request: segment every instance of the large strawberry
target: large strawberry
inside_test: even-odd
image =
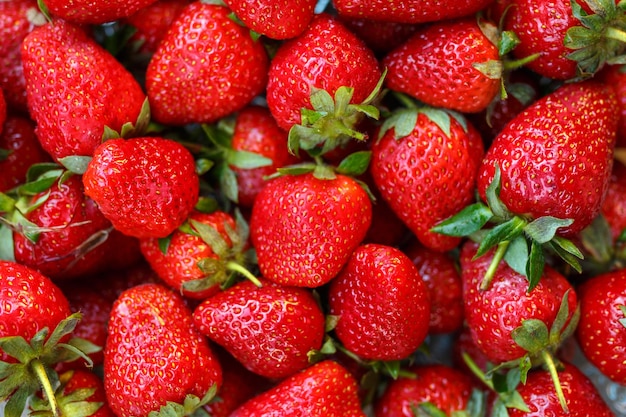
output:
[[[380,193],[396,214],[426,247],[442,251],[451,249],[459,243],[458,239],[439,235],[430,231],[435,224],[460,210],[473,200],[478,168],[483,155],[482,141],[477,131],[462,116],[439,109],[425,107],[400,109],[385,121],[380,131],[378,140],[372,146],[371,174]]]
[[[199,330],[227,350],[250,371],[269,378],[283,379],[309,366],[308,352],[321,349],[325,331],[324,315],[309,289],[283,286],[261,279],[262,286],[258,287],[253,283],[247,280],[203,301],[194,311],[194,322]]]
[[[387,55],[381,63],[389,70],[385,82],[387,88],[405,93],[429,105],[470,113],[484,110],[499,92],[502,68],[496,41],[490,33],[496,33],[495,26],[487,22],[471,18],[434,23],[420,30],[407,41]]]
[[[596,276],[587,281],[580,287],[578,292],[581,304],[581,317],[576,335],[582,351],[586,356],[601,372],[614,381],[621,384],[626,384],[626,270],[620,270]]]
[[[191,312],[185,304],[181,296],[163,286],[156,284],[144,284],[124,291],[116,301],[110,315],[107,340],[104,353],[104,380],[106,395],[111,408],[119,417],[142,416],[173,403],[182,404],[184,400],[193,401],[200,407],[205,396],[222,383],[221,368],[207,341],[194,327]]]
[[[245,417],[268,416],[295,417],[301,416],[316,417],[364,417],[365,413],[361,410],[357,390],[357,383],[353,376],[343,367],[334,361],[327,360],[316,364],[282,381],[277,385],[251,399],[235,410],[229,417]]]
[[[132,14],[156,1],[157,0],[101,0],[97,1],[89,0],[45,0],[45,5],[50,14],[57,16],[68,21],[83,24],[100,24],[114,21]]]
[[[195,169],[195,161],[188,150],[175,141],[157,137],[107,140],[97,148],[83,175],[85,194],[95,201],[104,215],[109,219],[115,228],[125,234],[139,238],[164,237],[168,235],[184,222],[198,200],[199,182]]]
[[[141,112],[145,96],[136,80],[115,58],[96,43],[85,30],[64,21],[57,21],[37,28],[26,37],[22,45],[22,57],[27,88],[28,105],[31,116],[37,123],[37,135],[44,149],[56,159],[74,155],[90,156],[101,142],[105,126],[119,132],[124,124],[136,122]]]
[[[273,179],[261,190],[254,203],[250,223],[251,240],[256,251],[262,276],[272,281],[288,285],[311,287],[318,287],[328,282],[339,273],[353,251],[364,238],[371,223],[372,209],[370,200],[364,189],[353,178],[340,174],[333,174],[333,178],[319,179],[311,172],[299,175],[286,175]]]
[[[196,1],[186,7],[172,24],[151,60],[146,73],[146,86],[153,116],[156,121],[166,124],[181,125],[192,122],[206,123],[215,121],[245,106],[264,89],[267,77],[268,57],[260,40],[254,40],[247,29],[229,18],[230,10],[223,6]]]
[[[366,244],[355,249],[342,272],[330,282],[329,299],[330,314],[338,317],[334,330],[337,337],[348,350],[365,359],[386,361],[404,359],[416,350],[424,340],[428,332],[430,309],[430,302],[427,288],[414,264],[405,254],[396,248],[374,244]]]
[[[305,30],[313,17],[317,0],[226,0],[225,2],[229,7],[242,22],[253,31],[270,38],[279,40],[292,38],[297,36]]]

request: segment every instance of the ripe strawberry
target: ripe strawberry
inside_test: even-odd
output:
[[[0,134],[2,133],[7,116],[7,111],[5,98],[2,90],[0,87]]]
[[[620,162],[616,162],[613,166],[612,172],[606,195],[601,207],[601,213],[608,223],[610,228],[611,236],[611,244],[616,245],[620,239],[626,228],[626,165]]]
[[[453,18],[470,15],[481,10],[491,2],[491,0],[469,0],[447,4],[443,8],[440,2],[431,0],[423,1],[389,0],[335,0],[333,3],[339,15],[357,18],[365,18],[370,19],[406,23],[420,23],[451,19]]]
[[[104,215],[108,218],[116,229],[125,234],[139,238],[164,237],[168,235],[184,222],[198,200],[199,182],[195,169],[195,162],[189,151],[175,141],[157,137],[145,137],[129,139],[114,139],[105,141],[96,150],[83,176],[85,194],[95,201]]]
[[[328,360],[313,365],[306,369],[281,381],[278,385],[251,399],[235,410],[229,417],[279,416],[286,417],[306,416],[315,417],[365,417],[365,413],[361,410],[357,393],[357,382],[349,372],[336,362]]]
[[[469,376],[449,366],[435,364],[433,365],[412,366],[406,370],[411,376],[402,376],[395,380],[390,381],[381,397],[376,400],[374,411],[376,417],[409,417],[420,415],[417,410],[423,410],[421,406],[433,406],[447,415],[452,415],[467,409],[473,389],[473,383]]]
[[[488,36],[488,30],[494,30],[493,25],[484,21],[477,21],[475,17],[457,20],[438,22],[421,29],[407,41],[387,55],[381,63],[389,70],[385,82],[387,88],[405,93],[431,106],[446,108],[468,113],[478,112],[486,108],[499,92],[500,88],[501,68],[498,72],[499,57],[498,48]]]
[[[370,225],[372,213],[371,203],[364,189],[354,179],[338,173],[333,179],[317,179],[313,173],[306,174],[281,176],[270,181],[261,191],[255,200],[250,221],[251,242],[256,250],[262,276],[272,281],[286,285],[310,287],[318,287],[328,282],[339,273],[353,251],[364,238]]]
[[[462,281],[456,265],[452,257],[447,254],[427,249],[415,241],[403,250],[417,268],[428,290],[431,307],[429,327],[429,334],[451,333],[461,329],[463,325]]]
[[[321,349],[325,331],[324,315],[312,294],[308,289],[284,286],[261,279],[262,288],[249,281],[244,281],[203,301],[194,311],[194,323],[199,330],[213,341],[222,346],[250,371],[268,378],[285,378],[309,366],[308,352]]]
[[[244,107],[265,88],[268,63],[267,55],[261,41],[251,39],[249,31],[229,18],[230,11],[227,7],[197,1],[187,6],[172,24],[151,60],[146,73],[146,87],[154,119],[162,124],[181,125],[193,122],[210,123]]]
[[[302,33],[307,27],[314,15],[314,11],[317,1],[315,0],[226,0],[225,2],[228,6],[243,23],[252,30],[273,39],[281,40],[288,39],[295,37]]]
[[[578,293],[581,304],[581,317],[576,335],[582,351],[592,364],[610,379],[622,385],[626,384],[626,334],[626,269],[616,271],[599,275],[585,282],[579,289]]]
[[[619,105],[619,116],[617,138],[616,143],[618,147],[626,147],[626,67],[619,65],[608,65],[598,74],[598,78],[603,82],[610,86],[614,89]]]
[[[108,334],[104,354],[104,383],[107,399],[112,410],[120,417],[144,415],[158,410],[168,402],[181,403],[192,395],[201,398],[214,386],[219,387],[222,379],[220,366],[204,337],[198,333],[193,325],[191,312],[178,294],[158,284],[145,284],[130,289],[122,293],[113,306],[108,325]]]
[[[0,136],[0,192],[5,192],[21,183],[25,183],[27,170],[35,163],[46,162],[50,159],[49,155],[43,151],[35,134],[35,125],[31,120],[21,116],[9,115],[5,122],[3,132]]]
[[[396,248],[374,244],[366,244],[355,249],[342,272],[330,282],[329,297],[330,314],[339,317],[334,330],[337,337],[348,350],[365,359],[386,361],[406,358],[419,347],[427,335],[430,310],[428,290],[417,269],[406,255]]]
[[[521,42],[513,51],[513,55],[520,58],[539,53],[539,57],[527,64],[528,68],[545,77],[562,80],[593,75],[612,57],[621,55],[624,50],[623,39],[614,38],[608,34],[615,29],[623,31],[626,24],[625,6],[614,1],[600,3],[584,0],[572,1],[568,0],[542,1],[528,0],[512,0],[505,16],[505,29],[514,32]]]
[[[25,38],[22,47],[22,57],[27,88],[28,106],[32,117],[37,123],[36,131],[43,148],[57,160],[67,156],[78,155],[91,156],[102,140],[105,125],[118,132],[127,121],[133,123],[138,119],[145,97],[138,83],[126,69],[90,37],[85,30],[64,21],[59,21],[36,28]]]
[[[94,1],[90,0],[45,0],[45,4],[48,10],[52,15],[57,16],[67,21],[83,24],[100,24],[117,20],[128,16],[156,1],[157,0],[134,0],[130,1],[124,0],[99,0]]]
[[[426,247],[441,251],[450,250],[458,244],[459,239],[441,235],[429,231],[435,224],[459,210],[472,201],[478,167],[483,155],[483,146],[479,133],[462,117],[442,110],[425,107],[421,109],[400,109],[383,124],[377,141],[372,146],[371,174],[380,193],[396,214]]]

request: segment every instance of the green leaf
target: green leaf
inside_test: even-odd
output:
[[[427,107],[419,109],[419,112],[426,115],[430,120],[438,126],[445,135],[449,138],[451,134],[451,128],[450,115],[446,112],[440,109],[433,108]]]
[[[58,164],[54,163],[37,163],[39,164],[34,164],[28,169],[26,178],[26,182],[32,182],[36,180],[48,171],[61,170],[62,167]]]
[[[241,169],[251,169],[263,167],[272,165],[273,161],[271,159],[256,153],[247,151],[232,151],[228,153],[228,157],[227,162],[231,165]]]
[[[545,263],[545,259],[542,245],[532,240],[530,246],[531,246],[530,250],[529,261],[527,265],[526,273],[529,283],[528,294],[532,291],[539,282],[543,274]]]
[[[321,180],[334,180],[336,177],[334,170],[330,167],[326,165],[316,165],[313,174],[314,177]]]
[[[383,361],[382,364],[385,371],[385,372],[395,380],[398,378],[401,370],[401,362],[397,360],[393,360],[395,361]]]
[[[520,217],[516,216],[503,223],[499,224],[492,229],[485,235],[478,248],[475,258],[477,258],[483,255],[493,247],[504,241],[510,241],[516,238],[522,234],[527,223]]]
[[[499,165],[495,164],[495,169],[494,176],[491,182],[488,186],[486,190],[486,194],[487,204],[491,210],[494,216],[505,220],[511,217],[511,214],[508,209],[500,199],[499,196],[501,188],[501,171]]]
[[[485,62],[479,63],[473,63],[472,67],[480,72],[485,76],[490,79],[498,80],[502,78],[503,70],[504,72],[502,61],[498,60],[490,60]]]
[[[411,405],[411,409],[414,417],[448,417],[448,415],[431,402],[424,402],[416,406],[413,402]]]
[[[361,175],[366,172],[371,160],[372,155],[372,151],[359,151],[351,154],[342,160],[336,170],[340,174],[353,176],[357,176]]]
[[[6,261],[15,262],[14,242],[13,237],[13,231],[7,226],[1,223],[0,224],[0,259]]]
[[[410,135],[414,130],[417,123],[418,115],[417,111],[414,109],[403,109],[397,111],[385,120],[382,125],[379,132],[379,139],[382,138],[389,129],[394,128],[394,138],[397,140]]]
[[[103,132],[101,140],[103,142],[109,140],[121,138],[121,134],[108,126],[104,125]]]
[[[619,305],[618,307],[624,317],[618,320],[621,325],[625,327],[626,327],[626,306],[624,305]]]
[[[195,162],[196,164],[196,173],[200,176],[201,176],[207,173],[215,164],[212,160],[205,158],[197,158]]]
[[[0,338],[0,347],[3,352],[16,359],[21,363],[27,363],[35,356],[35,352],[27,341],[22,336],[9,336]],[[43,329],[39,331],[47,335],[48,329]]]
[[[2,162],[8,159],[8,157],[15,151],[8,149],[0,148],[0,162]]]
[[[485,205],[481,203],[475,203],[466,207],[458,213],[434,226],[431,231],[449,236],[458,237],[467,236],[481,229],[493,216],[492,211]]]
[[[236,173],[231,169],[228,165],[224,164],[219,177],[220,189],[223,194],[230,200],[236,203],[238,202],[238,185]]]
[[[90,162],[93,158],[90,156],[69,156],[59,159],[59,162],[67,169],[73,173],[80,175],[84,174]]]
[[[45,345],[47,349],[58,344],[61,339],[66,336],[71,334],[74,330],[79,321],[82,319],[82,314],[77,312],[72,314],[66,318],[60,321],[49,337]]]
[[[26,408],[26,403],[31,393],[28,387],[21,387],[11,396],[6,404],[4,411],[4,417],[21,417],[23,413]]]
[[[530,238],[539,243],[542,244],[546,243],[553,239],[556,233],[559,228],[569,226],[573,223],[573,219],[561,219],[550,216],[544,216],[534,220],[526,226],[525,232]]]
[[[0,213],[8,213],[12,211],[15,206],[16,202],[14,199],[5,194],[1,192],[0,193]]]
[[[170,233],[170,235],[163,238],[159,238],[158,241],[158,246],[160,250],[163,255],[166,255],[170,244],[171,242],[172,236]]]
[[[558,256],[566,262],[575,270],[580,273],[582,272],[582,268],[578,259],[583,259],[584,257],[580,250],[576,247],[574,243],[567,239],[557,236],[555,236],[549,243],[550,248],[554,250]]]
[[[516,344],[518,345],[526,351],[532,354],[539,352],[549,345],[549,332],[547,326],[543,321],[536,319],[528,319],[522,321],[522,325],[512,331],[511,335]]]
[[[520,235],[513,239],[510,243],[504,256],[504,260],[510,268],[519,274],[526,276],[526,266],[529,261],[529,252],[528,243],[524,236]]]
[[[207,197],[201,196],[195,206],[195,210],[204,213],[208,213],[206,214],[212,213],[220,209],[219,203],[216,198],[212,197]]]
[[[502,31],[500,37],[498,44],[499,56],[502,57],[512,51],[520,42],[519,37],[512,31]]]
[[[550,338],[550,342],[555,345],[557,345],[560,339],[562,333],[567,322],[569,318],[569,294],[571,290],[568,289],[563,296],[556,316],[553,322],[549,332]]]
[[[335,106],[335,102],[330,94],[325,90],[312,87],[312,92],[310,96],[310,101],[313,108],[315,110],[318,112],[330,113],[334,112]],[[350,93],[350,99],[354,90],[355,89],[348,87],[340,87],[337,91],[343,88],[345,93],[346,92]],[[308,109],[303,109],[304,112]],[[350,101],[348,98],[348,102]]]

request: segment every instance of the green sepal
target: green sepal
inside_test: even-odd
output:
[[[549,331],[546,325],[543,321],[536,319],[526,319],[528,320],[523,320],[521,325],[512,331],[511,335],[516,344],[531,354],[535,354],[545,348],[549,343]]]
[[[504,70],[502,61],[498,60],[490,60],[485,62],[479,63],[473,63],[472,67],[480,72],[489,79],[493,79],[497,80],[502,78],[502,75]]]
[[[197,158],[195,162],[196,167],[195,168],[196,173],[200,176],[201,176],[207,173],[215,164],[212,160],[205,158]]]
[[[184,399],[182,404],[176,403],[168,400],[165,405],[161,406],[158,411],[151,411],[147,417],[198,417],[203,416],[208,417],[208,413],[202,407],[215,398],[217,391],[217,385],[213,384],[201,399],[189,393]]]
[[[6,404],[4,411],[4,417],[21,417],[24,413],[26,406],[27,401],[32,394],[32,389],[27,388],[29,387],[22,386],[9,398]]]
[[[431,402],[424,402],[419,404],[411,403],[410,407],[412,413],[414,417],[448,417],[448,415]]]
[[[500,38],[497,45],[500,57],[506,55],[519,45],[520,41],[519,37],[512,31],[502,31],[500,34]]]
[[[14,241],[13,236],[13,232],[10,227],[1,222],[0,223],[0,259],[6,261],[15,262]]]
[[[158,238],[158,245],[160,252],[164,255],[166,255],[173,236],[171,234],[167,236],[162,238]]]
[[[201,196],[195,206],[195,210],[202,213],[209,214],[214,212],[220,209],[220,205],[216,198],[210,197]]]
[[[75,174],[80,175],[84,174],[88,167],[89,163],[93,158],[90,156],[69,156],[59,159],[59,163],[64,167],[71,172]]]
[[[271,179],[275,178],[279,176],[290,175],[301,175],[311,173],[315,170],[316,164],[306,162],[308,163],[302,163],[278,168],[275,174],[268,176],[267,179]]]
[[[322,164],[320,165],[316,165],[314,170],[313,171],[313,176],[318,179],[323,180],[333,180],[337,177],[333,168],[327,165]]]
[[[529,259],[526,268],[526,276],[528,280],[529,284],[527,292],[530,293],[536,286],[539,282],[543,273],[545,265],[545,257],[542,245],[535,241],[530,241],[530,250]]]
[[[16,202],[13,198],[4,193],[0,192],[0,213],[8,213],[12,211],[15,206]]]
[[[499,195],[501,190],[501,171],[499,165],[495,165],[494,177],[488,186],[485,191],[487,204],[493,213],[494,217],[503,220],[508,220],[512,215],[504,203],[500,199]]]
[[[619,319],[618,320],[618,321],[622,326],[626,328],[626,305],[619,305],[618,307],[624,317]]]
[[[229,245],[218,231],[213,226],[191,219],[189,221],[192,228],[203,241],[208,244],[213,252],[220,257],[224,257],[228,255]]]
[[[227,162],[231,165],[241,169],[253,169],[272,165],[273,161],[269,158],[253,152],[239,150],[239,151],[232,150],[229,152],[227,152]]]
[[[398,140],[411,134],[417,125],[418,113],[415,109],[401,109],[396,111],[389,117],[385,119],[379,131],[378,139],[381,139],[392,127],[394,130],[394,139]]]
[[[8,157],[15,151],[8,149],[0,148],[0,162],[2,162],[8,159]]]
[[[503,258],[507,265],[516,272],[521,275],[526,276],[526,266],[529,262],[529,251],[527,239],[522,235],[512,239]]]
[[[526,220],[516,216],[503,223],[499,224],[494,227],[485,235],[480,243],[474,258],[475,259],[483,255],[492,248],[501,242],[514,240],[522,234],[527,224]]]
[[[231,201],[238,204],[238,196],[239,192],[238,186],[237,177],[234,171],[226,164],[222,164],[220,169],[219,180],[220,191]]]
[[[39,10],[44,17],[47,22],[52,23],[52,18],[48,8],[44,0],[37,0],[37,5]]]
[[[579,259],[583,259],[584,255],[580,251],[573,242],[565,238],[559,236],[555,236],[549,243],[550,247],[555,253],[575,270],[579,273],[583,272]]]
[[[361,175],[366,172],[371,160],[372,155],[372,151],[359,151],[351,154],[344,158],[339,164],[336,169],[336,172],[343,175],[353,176],[357,176]]]
[[[561,219],[550,216],[544,216],[536,219],[529,223],[525,229],[525,233],[533,240],[541,244],[547,243],[554,238],[558,229],[564,227],[570,226],[574,221],[571,219]]]
[[[492,219],[493,213],[489,207],[484,204],[479,202],[466,207],[456,214],[434,226],[431,230],[433,232],[455,237],[469,236],[479,230]]]
[[[26,183],[35,181],[41,177],[49,171],[61,170],[59,169],[63,168],[58,164],[50,162],[46,162],[42,163],[38,163],[31,166],[29,168],[26,175]]]

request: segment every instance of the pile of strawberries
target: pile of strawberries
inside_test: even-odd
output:
[[[615,414],[574,358],[577,351],[616,385],[626,385],[626,68],[626,3],[609,0],[334,0],[42,0],[0,0],[0,411],[7,417],[337,416],[610,416]],[[453,342],[449,356],[432,355],[441,337]]]

